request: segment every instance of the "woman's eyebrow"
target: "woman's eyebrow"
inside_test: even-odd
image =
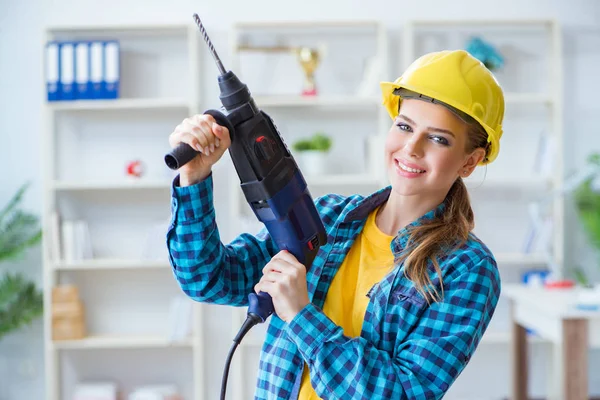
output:
[[[432,127],[428,127],[427,130],[429,131],[441,133],[445,133],[452,136],[454,139],[455,137],[454,133],[448,130],[439,128]]]
[[[450,135],[455,138],[455,137],[454,133],[448,130],[440,128],[432,127],[428,127],[427,130],[430,131],[441,133],[445,133]],[[401,114],[397,116],[403,119],[410,124],[417,126],[417,124],[411,119],[405,115]]]
[[[413,120],[406,116],[402,114],[400,114],[397,116],[403,119],[407,122],[413,125],[417,125]]]

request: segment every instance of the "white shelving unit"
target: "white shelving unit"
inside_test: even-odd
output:
[[[501,151],[497,160],[487,167],[477,169],[477,173],[466,181],[470,192],[476,220],[475,232],[494,252],[504,284],[520,283],[522,273],[528,270],[548,270],[561,277],[564,257],[564,207],[562,198],[556,198],[549,214],[553,226],[549,247],[538,248],[529,253],[522,251],[531,223],[528,207],[531,202],[550,197],[552,191],[560,189],[563,181],[563,163],[562,146],[563,138],[562,56],[561,29],[555,20],[413,20],[405,24],[402,42],[402,57],[403,69],[418,57],[428,52],[448,49],[465,48],[468,39],[477,36],[490,43],[506,58],[504,68],[494,72],[505,93],[506,110],[504,122],[504,132],[500,142]],[[492,321],[482,340],[483,345],[508,345],[511,338],[507,304],[502,296]],[[552,139],[554,151],[550,158],[551,170],[540,173],[535,167],[536,152],[541,137]],[[533,337],[531,343],[543,344],[548,342]]]
[[[44,103],[43,161],[44,197],[43,217],[44,237],[43,244],[46,396],[46,400],[69,400],[75,383],[82,381],[112,380],[118,384],[123,397],[136,385],[171,383],[176,385],[185,399],[201,400],[205,398],[202,305],[193,304],[191,334],[183,340],[170,340],[168,322],[170,314],[169,304],[173,297],[182,295],[171,273],[164,239],[170,214],[170,186],[173,175],[162,162],[162,156],[169,150],[167,138],[175,125],[186,117],[199,112],[201,48],[195,25],[182,25],[53,27],[46,29],[46,40],[68,40],[117,39],[120,43],[120,98],[115,100],[84,100]],[[87,336],[80,340],[52,341],[51,303],[52,288],[59,283],[77,284],[85,308]],[[62,220],[83,219],[89,226],[93,258],[73,261],[52,257],[52,244],[56,239],[53,215],[56,211]],[[146,165],[146,174],[137,180],[125,177],[125,162],[140,158]],[[164,254],[148,252],[149,247],[153,250],[164,248]],[[169,371],[164,370],[164,362],[169,362]]]
[[[273,118],[290,151],[294,152],[292,145],[297,139],[310,136],[317,131],[323,131],[330,135],[333,141],[328,172],[317,176],[305,176],[312,196],[316,197],[326,192],[354,193],[361,192],[367,194],[384,185],[386,179],[379,169],[370,167],[378,162],[363,151],[369,138],[377,145],[382,144],[381,137],[392,125],[381,103],[379,82],[387,78],[388,55],[387,32],[385,26],[378,21],[352,21],[236,23],[231,30],[232,69],[250,89],[257,105]],[[232,363],[230,386],[233,398],[250,398],[253,394],[254,381],[258,366],[258,356],[266,331],[267,323],[254,328],[247,336],[236,353],[236,361]],[[242,46],[310,46],[321,50],[322,58],[314,73],[318,92],[317,96],[301,96],[304,73],[292,53],[262,54],[238,49]],[[229,233],[231,238],[242,232],[256,231],[259,227],[239,187],[239,180],[232,168],[230,193],[233,193],[228,214],[231,222]],[[378,59],[379,68],[368,81],[369,90],[358,93],[357,89],[363,80],[368,60]],[[245,319],[246,309],[234,309],[232,321],[232,339]],[[346,65],[346,71],[339,66]]]

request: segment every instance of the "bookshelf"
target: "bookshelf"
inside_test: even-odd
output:
[[[120,98],[112,100],[84,100],[44,102],[43,163],[44,201],[42,220],[44,229],[43,256],[45,307],[44,323],[46,400],[71,399],[77,384],[101,380],[115,382],[124,398],[138,386],[157,384],[174,384],[185,399],[203,400],[205,396],[202,306],[183,296],[171,272],[165,241],[166,228],[170,217],[170,185],[174,175],[160,160],[169,149],[166,138],[178,121],[199,112],[201,49],[195,26],[184,24],[169,25],[79,26],[47,27],[44,40],[118,40],[120,44]],[[82,339],[52,340],[52,288],[60,284],[72,284],[78,288],[85,310],[86,335]],[[71,220],[86,221],[92,253],[90,257],[67,260],[61,227]],[[126,177],[125,164],[137,158],[145,164],[145,174],[139,178]],[[187,303],[191,312],[183,314],[184,324],[173,322],[175,298]],[[170,371],[164,371],[163,364],[168,363]]]
[[[504,66],[494,73],[505,93],[505,109],[504,132],[500,142],[501,150],[497,160],[488,166],[479,169],[465,182],[470,193],[475,216],[475,233],[485,242],[495,255],[504,288],[520,284],[524,273],[533,270],[550,271],[560,278],[564,273],[564,203],[562,197],[557,197],[544,213],[546,237],[538,232],[536,245],[526,246],[532,232],[531,205],[552,197],[563,185],[563,108],[562,35],[559,23],[551,19],[450,20],[408,20],[404,26],[401,43],[402,68],[406,68],[412,60],[427,52],[451,48],[464,48],[471,38],[478,37],[493,45],[505,58]],[[484,335],[477,355],[481,361],[470,363],[447,396],[461,398],[460,390],[469,392],[473,381],[485,376],[477,370],[478,366],[485,366],[487,374],[498,375],[510,370],[510,364],[499,362],[498,354],[508,350],[512,339],[508,301],[502,295],[488,329]],[[536,348],[529,351],[547,350],[544,346],[549,342],[533,336],[529,342]],[[552,151],[548,151],[539,159],[540,143],[551,144]]]

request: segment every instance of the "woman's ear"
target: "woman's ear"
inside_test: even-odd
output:
[[[486,153],[485,149],[481,148],[477,148],[468,156],[465,162],[459,171],[459,175],[464,178],[470,176],[473,171],[477,166],[484,158]]]

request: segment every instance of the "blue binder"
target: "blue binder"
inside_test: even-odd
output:
[[[59,85],[60,75],[59,43],[55,41],[51,41],[46,44],[46,60],[45,60],[47,96],[47,102],[56,101],[60,100],[60,89]]]
[[[89,42],[75,42],[75,83],[76,87],[75,94],[75,99],[90,99],[92,96],[92,86],[90,76],[90,46]]]
[[[120,46],[118,41],[114,40],[105,42],[104,49],[104,76],[105,86],[104,97],[108,99],[115,99],[119,97],[120,75],[120,59],[119,55]]]
[[[61,100],[71,100],[75,99],[74,75],[75,71],[74,42],[61,42],[59,48],[60,53],[59,57],[60,59],[59,88],[61,96]]]
[[[104,98],[104,43],[100,41],[92,41],[89,46],[90,50],[90,78],[91,88],[90,99],[100,99]]]

